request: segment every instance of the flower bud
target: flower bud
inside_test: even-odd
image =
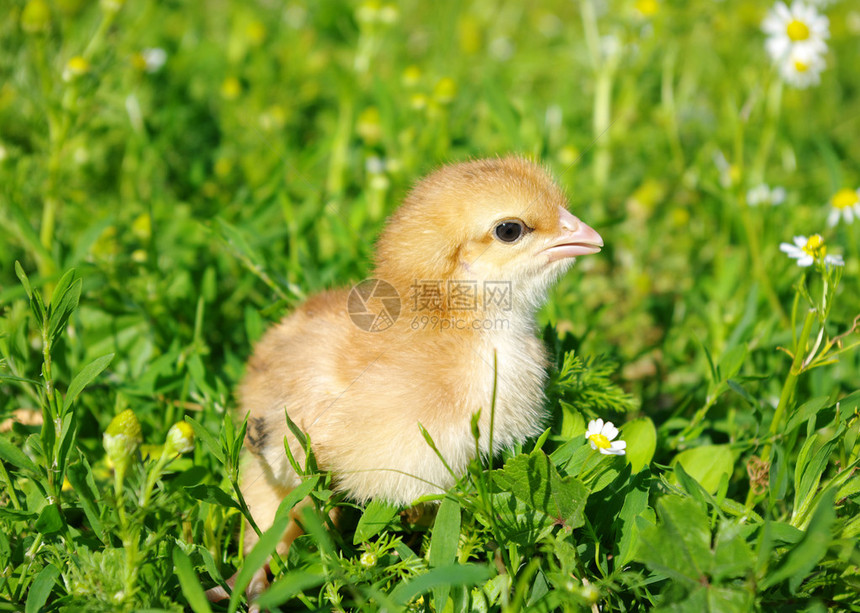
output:
[[[174,424],[168,432],[163,453],[168,456],[173,456],[192,451],[194,448],[194,435],[192,427],[186,422],[181,421]]]
[[[441,104],[448,104],[455,99],[457,87],[453,79],[446,77],[438,81],[434,89],[433,95],[437,102]]]
[[[361,555],[359,562],[365,568],[371,568],[377,565],[377,557],[374,553],[370,552],[366,552]]]
[[[118,477],[123,478],[129,462],[142,442],[142,436],[140,424],[132,410],[128,409],[114,417],[103,436],[103,444],[109,459],[115,467]]]
[[[231,101],[237,99],[240,95],[242,91],[242,87],[240,81],[235,77],[228,77],[221,83],[221,96],[226,100]]]
[[[49,5],[43,0],[30,0],[25,6],[21,15],[21,26],[24,31],[31,34],[38,34],[45,33],[50,29],[51,23],[51,13]]]
[[[67,62],[62,74],[62,79],[66,82],[70,82],[88,73],[90,69],[90,64],[83,56],[74,56]]]

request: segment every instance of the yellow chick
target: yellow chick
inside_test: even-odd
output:
[[[480,453],[490,455],[491,417],[493,453],[537,435],[546,424],[542,411],[547,359],[542,341],[538,338],[535,316],[549,289],[580,255],[597,253],[603,245],[600,235],[569,212],[565,195],[541,167],[520,157],[471,161],[445,166],[419,181],[387,223],[378,241],[373,278],[351,289],[329,290],[313,297],[266,333],[255,349],[238,393],[241,411],[249,416],[245,445],[249,461],[241,481],[242,492],[261,531],[271,526],[280,501],[300,482],[284,452],[284,436],[301,464],[304,452],[286,425],[285,412],[309,437],[320,468],[331,472],[335,487],[360,503],[376,498],[405,506],[424,495],[444,493],[456,480],[421,435],[419,423],[429,432],[444,459],[457,475],[463,474],[476,451],[469,421],[479,411]],[[301,530],[291,524],[278,549],[282,554]],[[248,591],[251,597],[266,587],[265,575],[258,574]],[[253,548],[257,535],[247,529],[245,549]]]

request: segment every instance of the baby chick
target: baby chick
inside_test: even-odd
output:
[[[513,445],[539,433],[545,420],[542,409],[547,360],[534,318],[550,287],[572,265],[575,256],[597,253],[604,244],[599,234],[568,212],[565,195],[541,167],[519,157],[468,161],[443,167],[419,182],[389,221],[378,241],[373,279],[350,290],[328,291],[315,296],[267,332],[256,348],[239,391],[240,408],[249,414],[246,444],[250,460],[242,480],[242,492],[261,531],[271,526],[278,504],[299,481],[284,452],[284,436],[297,460],[304,462],[304,452],[286,425],[285,412],[309,436],[319,467],[331,471],[335,487],[360,503],[376,498],[406,506],[423,495],[444,493],[456,481],[420,432],[419,423],[427,430],[450,469],[462,476],[476,451],[469,420],[479,411],[480,449],[483,455]],[[300,530],[291,525],[278,550],[284,552]],[[251,549],[257,537],[248,529],[245,547]]]

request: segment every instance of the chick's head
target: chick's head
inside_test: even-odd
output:
[[[547,289],[572,265],[574,256],[597,253],[603,245],[601,236],[567,211],[567,199],[547,173],[536,164],[518,157],[472,161],[443,167],[419,182],[389,221],[377,245],[377,276],[403,286],[423,280],[462,280],[510,282],[516,302],[535,308],[545,300]]]

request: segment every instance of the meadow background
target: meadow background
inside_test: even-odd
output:
[[[474,470],[440,504],[435,526],[377,503],[354,511],[343,533],[324,530],[325,511],[334,503],[327,477],[310,469],[306,485],[317,504],[287,559],[273,563],[274,586],[262,604],[279,610],[645,611],[860,610],[860,482],[858,462],[860,360],[854,323],[860,312],[860,222],[826,225],[834,194],[860,186],[860,8],[846,0],[821,7],[831,26],[820,84],[800,90],[782,82],[765,50],[762,26],[770,2],[625,0],[537,2],[205,2],[6,0],[0,34],[0,610],[210,610],[201,591],[265,560],[271,535],[245,560],[239,550],[242,503],[235,488],[241,427],[232,396],[253,343],[266,327],[318,289],[357,283],[369,273],[374,239],[413,181],[442,162],[517,152],[547,164],[571,197],[571,210],[603,235],[606,248],[580,261],[553,291],[539,318],[557,363],[547,395],[553,421],[546,436]],[[778,246],[817,232],[845,266],[800,268]],[[583,436],[588,421],[599,417],[621,426],[629,454],[613,459],[593,453]],[[785,188],[784,203],[751,206],[747,192],[762,183]],[[247,607],[239,593],[211,610]]]

